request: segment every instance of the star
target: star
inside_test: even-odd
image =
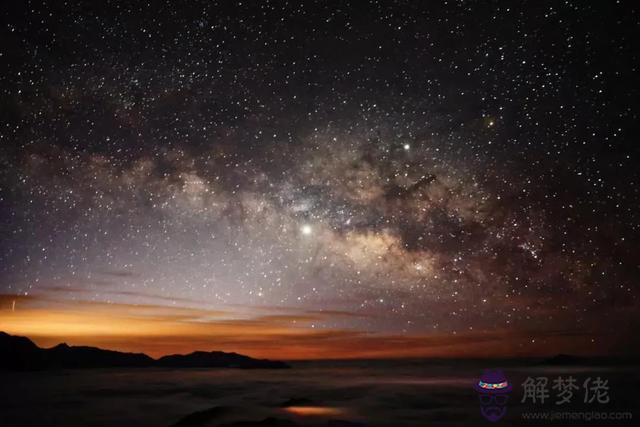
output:
[[[312,234],[313,233],[313,229],[309,224],[305,224],[300,227],[300,231],[303,235],[308,236]]]
[[[636,237],[640,228],[637,123],[639,93],[633,39],[639,16],[616,2],[606,6],[574,2],[481,9],[466,1],[446,9],[423,2],[381,2],[372,8],[348,1],[337,10],[330,2],[310,2],[305,8],[244,1],[241,7],[220,5],[203,15],[196,5],[154,11],[132,7],[80,7],[72,0],[62,10],[19,1],[8,13],[8,38],[0,53],[8,71],[0,79],[3,118],[0,135],[0,296],[6,296],[4,313],[30,313],[32,302],[55,309],[49,301],[191,306],[236,313],[238,306],[246,307],[247,317],[263,315],[258,305],[291,310],[345,311],[334,323],[314,321],[317,330],[330,326],[341,332],[410,333],[438,332],[504,330],[510,333],[568,330],[598,335],[599,348],[613,347],[634,334],[616,329],[616,324],[635,325],[640,317]],[[600,312],[618,313],[603,320]]]

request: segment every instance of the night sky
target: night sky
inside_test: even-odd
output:
[[[445,2],[398,1],[212,2],[18,2],[2,5],[0,65],[0,330],[27,335],[44,344],[62,341],[160,353],[176,350],[222,348],[262,355],[283,354],[295,357],[438,355],[529,355],[565,351],[604,354],[637,352],[640,217],[638,120],[640,15],[632,2],[609,1]]]

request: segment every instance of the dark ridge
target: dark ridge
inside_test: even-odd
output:
[[[197,351],[186,355],[170,355],[162,357],[157,360],[157,365],[165,367],[190,367],[194,368],[213,367],[229,367],[245,369],[275,369],[286,368],[289,366],[283,362],[260,359],[256,359],[235,353],[228,353],[216,351],[210,352]]]
[[[64,343],[44,351],[46,355],[46,359],[50,367],[79,368],[122,367],[144,367],[153,365],[154,361],[152,358],[142,353],[127,353],[84,346],[72,347]]]
[[[40,369],[44,364],[44,357],[43,350],[36,346],[32,341],[25,337],[13,336],[0,331],[0,369],[21,370]]]
[[[540,365],[555,366],[583,366],[587,365],[594,366],[611,366],[632,365],[636,365],[640,364],[640,359],[636,356],[627,356],[623,357],[619,356],[599,356],[587,357],[565,354],[558,354],[554,356],[537,363]]]
[[[143,353],[129,353],[84,346],[70,346],[65,343],[60,344],[48,349],[44,349],[37,346],[26,337],[14,336],[0,331],[0,370],[38,370],[54,368],[99,368],[122,367],[161,367],[184,368],[228,368],[251,369],[275,369],[290,368],[287,364],[283,362],[252,358],[241,354],[220,352],[205,352],[199,351],[186,355],[176,355],[166,356],[156,360]]]
[[[229,412],[229,408],[225,407],[214,407],[212,408],[195,412],[188,415],[182,418],[176,423],[170,427],[196,427],[209,425],[210,421],[216,418],[226,414]]]
[[[290,420],[270,417],[260,421],[240,421],[229,424],[224,424],[219,427],[301,427],[303,426]]]

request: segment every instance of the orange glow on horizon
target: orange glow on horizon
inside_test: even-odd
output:
[[[351,329],[310,328],[310,324],[332,319],[336,316],[353,316],[349,313],[333,312],[271,313],[260,316],[255,314],[265,308],[254,308],[252,318],[240,309],[225,311],[156,305],[111,304],[82,301],[56,301],[38,297],[0,296],[0,330],[11,334],[26,336],[42,347],[50,347],[62,342],[72,345],[86,345],[127,352],[142,352],[156,358],[168,354],[184,354],[199,350],[237,352],[254,357],[285,360],[326,359],[438,357],[496,357],[530,355],[551,348],[558,352],[563,348],[577,349],[587,338],[583,336],[551,335],[545,337],[546,346],[526,347],[530,340],[527,334],[504,331],[477,332],[464,334],[398,335],[375,334]]]

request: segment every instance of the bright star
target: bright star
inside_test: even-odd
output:
[[[311,226],[307,224],[306,224],[302,226],[300,230],[303,235],[310,235],[312,232],[313,231]]]

